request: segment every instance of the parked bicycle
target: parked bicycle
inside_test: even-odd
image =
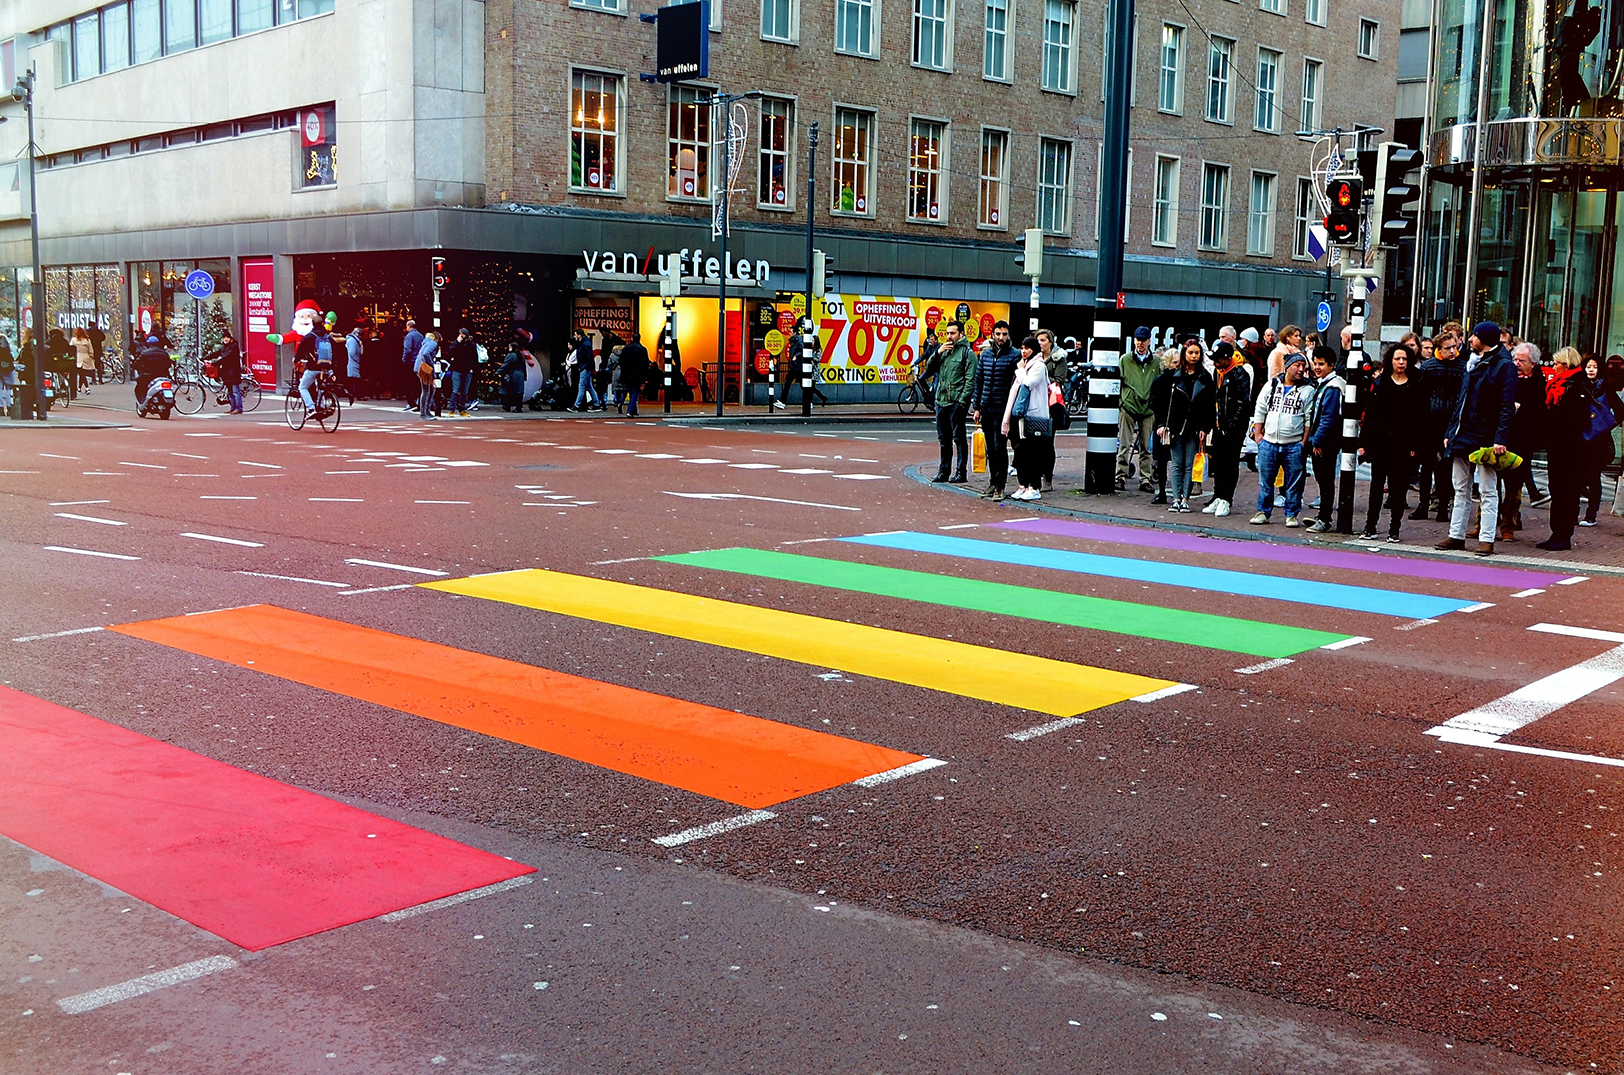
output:
[[[923,373],[921,364],[909,367],[909,379],[899,391],[896,402],[900,413],[908,414],[917,413],[922,407],[934,412],[935,403],[933,386],[931,382]]]
[[[217,406],[229,406],[229,388],[220,378],[217,362],[205,362],[195,373],[190,370],[178,376],[176,391],[176,409],[187,415],[199,413],[211,394]],[[240,384],[243,410],[249,412],[256,410],[261,403],[263,390],[256,380],[250,375],[244,377]]]
[[[315,419],[325,433],[338,430],[341,418],[338,396],[335,390],[336,379],[331,370],[322,371],[316,383],[311,389],[311,396],[317,407],[312,411],[306,407],[299,392],[297,371],[290,381],[284,407],[285,419],[290,428],[296,431],[302,429],[308,419]]]

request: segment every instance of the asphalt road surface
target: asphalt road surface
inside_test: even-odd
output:
[[[913,479],[935,455],[929,432],[683,427],[619,419],[421,421],[382,409],[348,411],[338,433],[291,432],[270,413],[92,429],[4,428],[0,446],[0,1072],[1384,1072],[1624,1071],[1624,925],[1619,915],[1624,580],[1461,561],[1189,539],[985,503]]]

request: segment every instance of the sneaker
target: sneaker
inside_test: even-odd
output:
[[[1409,514],[1407,518],[1412,521],[1425,521],[1430,517],[1424,507]]]
[[[1164,493],[1158,493],[1158,495],[1152,499],[1151,504],[1154,505],[1160,505],[1167,504],[1168,501]]]
[[[1299,528],[1301,524],[1297,516],[1286,516],[1285,525],[1288,528]]]
[[[1578,525],[1584,527],[1593,527],[1597,526],[1597,520],[1593,518],[1586,518],[1579,520]]]
[[[1024,489],[1018,489],[1017,491],[1009,495],[1009,499],[1024,501],[1031,499],[1031,494],[1030,490]]]
[[[1028,501],[1038,501],[1042,499],[1042,495],[1040,491],[1033,489],[1025,499]]]
[[[1360,535],[1361,540],[1373,540],[1377,537],[1376,530],[1366,528]]]
[[[1572,546],[1570,542],[1560,542],[1553,538],[1542,542],[1536,543],[1535,547],[1547,551],[1570,551]]]
[[[955,484],[968,484],[968,479],[966,475],[962,474],[958,474],[949,479],[950,483]]]
[[[775,400],[773,404],[773,410],[785,410],[786,408],[785,404],[781,401]]]
[[[1154,492],[1154,486],[1149,480],[1142,480],[1139,484],[1139,492]]]
[[[1175,500],[1167,508],[1168,513],[1177,513],[1184,510],[1180,502]]]
[[[1119,476],[1115,478],[1114,486],[1117,491],[1126,491],[1127,479]]]
[[[1224,502],[1220,500],[1214,499],[1201,509],[1201,512],[1205,514],[1216,514],[1217,507]]]
[[[1465,547],[1465,540],[1451,537],[1447,537],[1434,543],[1434,548],[1442,550],[1463,550]]]
[[[1330,525],[1323,520],[1316,519],[1307,526],[1308,531],[1315,533],[1324,533],[1331,529]],[[1374,533],[1364,535],[1368,537],[1373,537]]]
[[[1217,508],[1214,513],[1215,517],[1228,517],[1231,513],[1231,505],[1229,501],[1225,500],[1215,501]]]
[[[1250,520],[1250,525],[1268,525],[1270,522],[1270,516],[1262,512],[1257,512]]]
[[[1391,533],[1386,537],[1386,542],[1395,544],[1400,543],[1400,535],[1396,533]]]
[[[1475,554],[1480,557],[1485,557],[1493,554],[1494,550],[1494,542],[1489,542],[1479,541]]]
[[[936,484],[947,483],[949,479],[947,473],[939,473],[931,478],[931,482]]]
[[[988,487],[978,492],[978,497],[985,499],[991,499],[995,494],[997,488],[989,485]]]
[[[990,499],[996,503],[1000,503],[1006,499],[1006,495],[1003,489],[998,488],[993,490]]]

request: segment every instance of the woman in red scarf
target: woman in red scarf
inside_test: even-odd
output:
[[[1582,371],[1581,356],[1575,348],[1564,347],[1553,355],[1554,365],[1547,388],[1547,414],[1546,443],[1549,489],[1551,497],[1551,537],[1535,546],[1550,551],[1571,550],[1571,538],[1579,517],[1578,507],[1587,456],[1584,431],[1588,423],[1588,383]]]

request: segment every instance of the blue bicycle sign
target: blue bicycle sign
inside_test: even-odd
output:
[[[185,278],[184,285],[186,292],[195,299],[200,300],[209,298],[214,292],[215,288],[212,275],[206,271],[199,269],[191,271]]]

